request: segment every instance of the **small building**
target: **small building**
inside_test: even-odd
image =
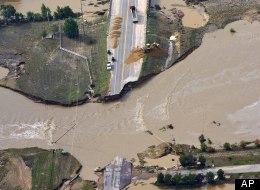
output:
[[[105,167],[104,174],[104,179],[103,190],[121,190],[125,187],[131,183],[132,171],[132,163],[127,161],[126,159],[121,157],[117,156],[110,164]]]

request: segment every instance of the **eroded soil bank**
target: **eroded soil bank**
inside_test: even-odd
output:
[[[120,101],[104,104],[88,104],[71,108],[38,104],[18,94],[6,89],[0,88],[0,110],[1,114],[0,121],[0,140],[1,148],[38,146],[45,148],[63,148],[73,154],[83,164],[82,177],[89,179],[94,179],[93,171],[95,167],[105,165],[117,155],[125,156],[129,159],[136,156],[136,152],[141,152],[151,145],[161,143],[158,139],[142,131],[150,129],[154,134],[164,140],[171,140],[175,138],[177,143],[198,144],[198,136],[202,133],[213,141],[215,145],[220,145],[226,141],[235,142],[242,140],[251,140],[259,137],[260,132],[259,125],[260,104],[259,99],[260,68],[259,63],[260,55],[258,51],[260,47],[260,22],[255,22],[239,21],[226,26],[223,30],[206,34],[200,47],[182,62],[167,70],[128,94]],[[162,126],[173,123],[174,129],[167,133],[159,130]],[[68,133],[56,143],[50,146],[50,141],[55,141],[66,132]],[[230,27],[238,31],[234,34],[230,34]],[[220,122],[219,126],[215,125],[213,121]]]

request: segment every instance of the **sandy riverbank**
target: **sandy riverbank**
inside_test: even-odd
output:
[[[240,21],[228,25],[225,29],[206,34],[200,47],[183,61],[129,93],[120,101],[107,104],[88,104],[72,108],[65,108],[57,106],[50,106],[35,103],[25,97],[6,89],[0,88],[0,110],[1,114],[0,121],[0,148],[38,146],[45,148],[63,148],[70,152],[83,164],[82,177],[86,179],[91,179],[95,178],[92,171],[95,167],[105,165],[117,155],[125,156],[129,159],[136,156],[136,152],[141,152],[151,145],[160,143],[160,141],[142,131],[149,129],[161,139],[169,140],[175,138],[177,143],[198,144],[198,137],[202,132],[217,145],[227,141],[251,140],[260,136],[259,121],[260,105],[259,101],[260,93],[259,87],[260,81],[260,66],[258,61],[260,57],[258,51],[260,47],[260,22],[255,22],[251,24],[245,21]],[[51,140],[49,131],[54,130],[53,139],[57,139],[75,124],[77,126],[70,130],[67,135],[56,144],[52,146],[47,142]],[[169,132],[163,132],[157,129],[170,123],[174,124],[174,129]],[[229,32],[231,26],[238,32],[233,35]],[[212,121],[221,122],[220,126],[213,125]]]
[[[196,6],[192,7],[193,6],[187,6],[184,0],[153,0],[153,4],[158,4],[164,11],[168,11],[172,9],[173,8],[177,8],[175,9],[180,10],[184,13],[184,17],[182,18],[182,22],[184,26],[194,28],[198,28],[204,26],[208,21],[209,17],[205,12],[204,8],[200,6]]]

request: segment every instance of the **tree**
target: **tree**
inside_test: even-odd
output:
[[[213,182],[214,184],[214,173],[210,172],[207,172],[206,176],[207,182],[212,184]]]
[[[224,180],[225,179],[224,172],[222,169],[219,169],[217,172],[218,179],[220,180]]]
[[[165,185],[167,186],[171,186],[172,184],[172,176],[169,174],[167,174],[165,175],[163,180]]]
[[[206,158],[204,156],[200,155],[198,161],[199,161],[201,166],[204,167],[206,162]]]
[[[1,12],[2,10],[2,15],[3,15],[5,19],[8,19],[6,20],[13,18],[11,17],[15,16],[16,10],[14,7],[15,6],[9,5],[1,5],[0,8]]]
[[[205,143],[201,143],[201,150],[202,152],[206,152],[208,147],[207,146]]]
[[[28,14],[26,16],[28,21],[32,22],[33,20],[34,22],[34,13],[30,11],[26,13]]]
[[[50,11],[49,7],[47,7],[43,4],[42,3],[41,10],[41,15],[45,21],[47,19],[49,18],[47,17],[51,15],[51,11]]]
[[[177,186],[181,184],[182,177],[180,173],[177,173],[172,177],[173,185]]]
[[[70,18],[66,19],[65,18],[64,27],[64,32],[67,37],[71,38],[75,38],[79,36],[79,31],[77,23],[74,19]]]
[[[231,150],[231,146],[230,143],[226,142],[223,144],[224,149],[228,151]]]
[[[194,166],[195,164],[194,158],[192,154],[189,154],[185,155],[181,155],[179,159],[180,162],[183,167],[190,166]]]
[[[199,137],[199,139],[200,143],[204,143],[206,140],[203,134],[202,133]]]
[[[65,19],[71,17],[75,17],[75,15],[71,8],[68,6],[67,6],[63,8],[62,8],[58,6],[55,12],[54,11],[54,15],[55,19]]]
[[[191,172],[188,176],[187,174],[186,184],[191,186],[196,184],[197,182],[196,178],[196,174],[191,174]]]
[[[164,174],[160,173],[158,174],[157,175],[157,179],[156,183],[163,184],[164,182]]]
[[[197,173],[196,178],[197,183],[201,184],[204,178],[204,175],[202,174],[198,174]]]

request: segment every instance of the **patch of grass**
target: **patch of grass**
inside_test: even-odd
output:
[[[206,155],[207,163],[208,164],[212,164],[212,162],[214,163],[216,167],[229,166],[239,165],[256,164],[260,164],[260,155],[256,155],[252,156],[250,155],[246,155],[248,156],[229,156],[211,157],[207,157]]]
[[[226,179],[225,181],[232,183],[236,182],[235,181],[235,179],[259,179],[260,177],[260,172],[251,172],[249,173],[234,174],[230,174],[230,179]]]
[[[88,38],[95,39],[96,41],[97,42],[92,45],[91,54],[90,67],[94,85],[95,85],[94,92],[95,90],[95,95],[99,95],[103,96],[107,94],[109,87],[110,80],[111,74],[107,71],[106,67],[107,59],[107,37],[108,23],[106,19],[104,18],[102,24],[99,24],[93,28],[94,27],[87,28],[87,34]]]
[[[0,183],[4,177],[5,177],[8,172],[8,168],[7,170],[4,166],[0,166]]]

